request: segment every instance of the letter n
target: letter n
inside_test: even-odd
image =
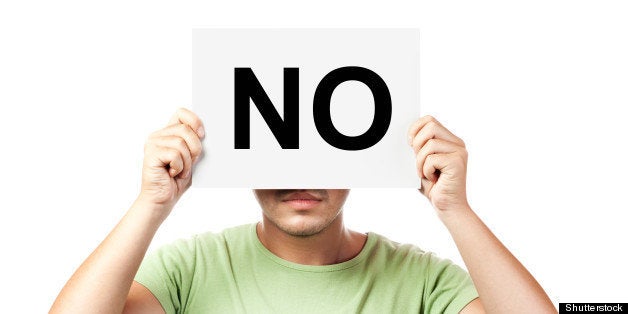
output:
[[[284,68],[284,106],[283,119],[279,114],[255,75],[250,68],[235,68],[234,75],[234,139],[235,149],[250,149],[250,101],[252,100],[272,132],[282,149],[299,149],[299,77],[298,68]]]

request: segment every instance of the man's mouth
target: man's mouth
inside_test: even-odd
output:
[[[312,193],[304,192],[301,191],[299,192],[292,193],[285,197],[282,202],[287,203],[291,208],[303,210],[314,208],[316,206],[323,200]]]

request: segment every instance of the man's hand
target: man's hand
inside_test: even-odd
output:
[[[142,174],[142,184],[141,191],[136,201],[110,233],[69,279],[52,306],[49,313],[117,313],[133,311],[145,313],[164,312],[159,303],[149,291],[136,288],[129,293],[136,273],[152,239],[160,225],[170,212],[175,203],[190,185],[193,164],[200,156],[202,149],[200,140],[204,135],[203,125],[198,117],[187,109],[179,109],[169,122],[168,126],[150,135],[146,143]]]
[[[421,179],[422,186],[421,191],[431,202],[440,214],[452,210],[469,207],[466,196],[466,181],[467,153],[464,142],[447,129],[432,116],[424,116],[415,122],[408,131],[408,140],[413,149],[416,156],[417,173]]]
[[[456,244],[479,294],[479,298],[468,304],[461,313],[557,313],[551,301],[538,283],[524,267],[492,233],[469,206],[466,196],[466,183],[467,153],[464,142],[444,127],[434,117],[426,116],[413,123],[408,132],[408,139],[416,155],[417,170],[422,182],[421,192],[428,197]]]
[[[138,198],[140,202],[161,209],[164,218],[168,215],[175,203],[191,184],[193,166],[199,158],[202,152],[201,140],[204,136],[204,127],[199,118],[192,112],[181,107],[173,116],[166,127],[151,134],[147,139],[144,150],[145,155],[143,163],[141,192]]]

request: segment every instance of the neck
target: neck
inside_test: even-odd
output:
[[[265,217],[257,226],[257,234],[260,241],[266,248],[274,254],[283,259],[292,262],[305,265],[328,265],[340,263],[351,259],[360,253],[366,241],[366,235],[346,229],[342,220],[342,214],[340,214],[329,226],[317,234],[309,236],[296,236],[288,234],[279,228]]]

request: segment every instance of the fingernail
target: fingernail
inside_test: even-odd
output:
[[[199,158],[199,156],[194,156],[192,160],[193,164],[196,164],[198,162]]]
[[[199,137],[203,138],[205,135],[205,131],[203,126],[200,126],[197,131],[197,133],[199,136]]]
[[[412,145],[412,136],[408,136],[407,140],[408,144],[408,145]]]

